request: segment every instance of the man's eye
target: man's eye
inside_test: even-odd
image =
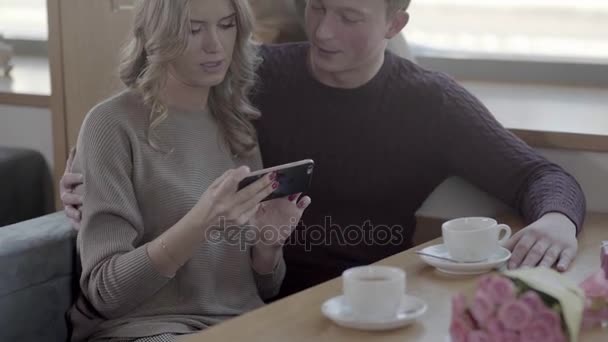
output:
[[[342,16],[342,21],[346,23],[353,24],[360,22],[362,20],[359,18],[354,18],[347,16]]]

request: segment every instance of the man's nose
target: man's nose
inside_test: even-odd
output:
[[[333,16],[324,13],[315,31],[315,35],[317,39],[322,40],[328,40],[334,38],[334,30],[333,26],[335,19]]]

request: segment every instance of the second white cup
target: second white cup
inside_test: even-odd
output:
[[[398,268],[385,266],[364,266],[349,269],[343,272],[343,295],[346,303],[350,308],[354,316],[360,319],[374,321],[380,321],[394,318],[398,312],[406,290],[406,275],[404,271]]]

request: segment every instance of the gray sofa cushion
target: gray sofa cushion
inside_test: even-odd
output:
[[[65,315],[75,297],[78,271],[75,249],[75,233],[62,211],[39,218],[0,228],[0,341],[66,341],[68,337],[68,328]]]

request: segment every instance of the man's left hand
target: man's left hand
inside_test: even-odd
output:
[[[510,269],[521,267],[534,267],[536,266],[551,267],[557,262],[557,270],[561,272],[567,270],[577,253],[578,245],[576,234],[576,226],[568,217],[560,213],[547,213],[538,220],[534,222],[517,233],[505,243],[505,247],[512,251],[512,256],[507,267]]]

